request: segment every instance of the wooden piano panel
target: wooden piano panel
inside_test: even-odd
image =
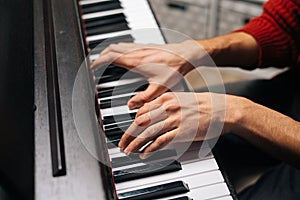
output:
[[[72,108],[72,95],[74,82],[79,68],[84,58],[84,49],[77,9],[77,2],[70,0],[53,0],[50,2],[51,6],[53,25],[53,38],[46,38],[48,26],[44,23],[50,20],[45,18],[45,13],[44,13],[47,0],[34,0],[35,27],[35,100],[37,108],[35,115],[35,199],[93,199],[105,199],[106,193],[103,185],[98,161],[90,155],[81,142],[74,124]],[[46,54],[49,43],[53,43],[55,56],[52,64],[57,66],[58,95],[60,100],[62,124],[62,134],[64,142],[64,151],[66,168],[66,172],[54,177],[52,167],[53,161],[51,155],[51,148],[53,148],[50,141],[50,133],[49,114],[49,101],[48,96],[50,87],[47,81],[47,68],[50,64]],[[88,88],[88,76],[86,80],[82,80],[82,100],[82,106],[88,111],[93,105],[94,101],[85,97],[92,97],[91,91]],[[86,133],[89,134],[98,130],[97,121],[95,113],[86,113],[87,116],[85,124],[87,121]]]

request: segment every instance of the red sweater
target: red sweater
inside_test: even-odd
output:
[[[259,48],[259,54],[258,67],[277,66],[277,67],[292,66],[290,67],[296,66],[300,67],[300,0],[270,0],[264,4],[264,11],[261,16],[257,17],[252,20],[245,26],[238,31],[246,32],[252,35],[256,40],[258,44]]]

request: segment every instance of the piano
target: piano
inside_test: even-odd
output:
[[[32,107],[34,118],[33,134],[29,134],[27,138],[29,150],[33,155],[19,159],[24,162],[26,175],[22,177],[22,182],[10,187],[19,192],[16,199],[102,199],[178,199],[206,199],[227,200],[237,198],[226,176],[213,153],[209,153],[204,157],[199,156],[199,144],[192,144],[183,155],[176,159],[180,148],[168,149],[161,150],[144,161],[135,156],[128,157],[117,148],[117,144],[124,129],[132,123],[136,111],[129,111],[126,106],[126,101],[137,92],[146,88],[147,84],[138,74],[130,74],[124,82],[118,80],[127,70],[111,65],[99,76],[90,70],[89,65],[97,57],[103,46],[96,46],[100,43],[107,45],[112,42],[165,43],[164,37],[160,30],[150,31],[150,35],[138,33],[141,28],[159,28],[148,0],[34,0],[28,6],[33,5],[33,21],[29,20],[34,27],[31,33],[33,37],[33,47],[34,64],[32,69],[34,76],[28,75],[33,81],[34,88],[31,92],[33,101]],[[133,88],[138,83],[143,87]],[[12,176],[7,180],[18,180]],[[208,146],[201,147],[210,150]]]

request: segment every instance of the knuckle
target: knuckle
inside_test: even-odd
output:
[[[161,96],[163,100],[164,101],[168,101],[166,100],[172,99],[173,95],[171,92],[167,92],[163,94],[161,95],[163,96]]]
[[[143,126],[145,123],[145,118],[143,117],[137,117],[135,120],[136,125],[139,126]]]
[[[176,110],[180,109],[180,105],[175,103],[176,104],[168,104],[164,106],[164,107],[167,112],[178,111]]]
[[[116,44],[110,44],[108,47],[108,49],[112,50],[113,49],[118,45]]]
[[[163,136],[162,136],[160,137],[159,137],[155,140],[158,145],[161,146],[162,146],[167,143],[167,138]]]

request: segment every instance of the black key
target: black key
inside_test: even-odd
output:
[[[194,200],[186,196],[182,196],[184,197],[179,197],[171,199],[169,200]]]
[[[113,43],[126,42],[132,42],[134,41],[134,37],[133,39],[132,35],[127,34],[125,35],[119,36],[111,38],[102,39],[93,41],[89,41],[89,48],[92,50],[99,45],[99,47],[100,45],[102,50],[102,47],[106,47]],[[101,45],[98,44],[102,43],[101,44]]]
[[[103,109],[113,107],[125,105],[127,105],[127,103],[131,97],[135,96],[133,95],[131,96],[122,97],[118,98],[112,99],[101,100],[100,103],[100,108]]]
[[[119,135],[117,136],[111,136],[107,137],[108,141],[107,143],[108,147],[109,148],[113,148],[117,147],[122,136],[123,135]]]
[[[175,150],[161,150],[154,153],[149,157],[145,159],[140,159],[138,154],[133,154],[129,156],[120,157],[112,158],[111,165],[112,163],[112,167],[118,167],[133,164],[144,162],[149,162],[166,158],[168,158],[176,156],[177,154]]]
[[[128,93],[137,92],[145,90],[148,86],[149,85],[147,81],[143,80],[141,81],[140,81],[128,84],[118,86],[114,87],[110,87],[106,88],[97,87],[98,91],[98,98],[109,97],[115,95],[126,94]]]
[[[173,182],[156,186],[149,187],[137,190],[135,190],[118,194],[119,200],[137,200],[152,199],[165,197],[177,194],[181,194],[185,193],[189,191],[188,185],[182,181],[175,181],[177,182]]]
[[[124,126],[120,126],[116,128],[111,129],[107,129],[105,132],[107,137],[108,136],[114,136],[123,135],[124,133],[124,131],[126,131],[130,125],[126,125]]]
[[[99,2],[91,4],[82,5],[82,10],[84,14],[86,14],[96,12],[111,10],[118,9],[122,8],[119,1],[117,0],[112,0],[114,1],[109,1]]]
[[[118,135],[114,136],[107,136],[108,141],[111,142],[115,141],[120,140],[122,136]]]
[[[119,67],[112,64],[111,64],[105,68],[99,68],[101,69],[94,70],[94,75],[96,79],[100,81],[103,76],[110,75],[123,75],[127,72],[129,71],[125,68]]]
[[[154,163],[147,164],[142,166],[134,167],[133,168],[116,171],[114,173],[114,179],[116,183],[132,180],[162,174],[181,170],[182,169],[181,165],[178,161],[174,160],[169,160],[165,161],[162,161]]]
[[[116,140],[112,142],[108,142],[107,145],[107,147],[110,149],[118,147],[119,141],[121,140]]]
[[[126,121],[122,122],[115,124],[117,123],[109,124],[105,124],[105,130],[110,129],[118,128],[121,127],[130,126],[132,124],[133,120],[129,120],[131,121]]]
[[[106,75],[101,76],[100,80],[98,82],[99,84],[104,83],[120,80],[125,79],[127,79],[138,78],[142,76],[139,74],[127,71],[126,74],[126,75],[119,73],[117,73]]]
[[[120,31],[129,30],[129,28],[126,21],[125,22],[121,22],[114,24],[110,24],[105,26],[101,26],[93,27],[86,29],[87,36],[98,35],[107,33],[116,32]]]
[[[124,14],[122,13],[118,13],[120,14],[115,14],[107,16],[98,17],[89,19],[87,19],[83,22],[85,22],[85,28],[88,29],[92,27],[101,26],[110,25],[108,24],[113,24],[121,22],[126,22],[126,18]]]
[[[132,112],[134,113],[119,114],[121,115],[105,116],[103,119],[103,121],[104,125],[108,124],[121,122],[124,121],[133,120],[135,118],[136,114],[136,112]]]

